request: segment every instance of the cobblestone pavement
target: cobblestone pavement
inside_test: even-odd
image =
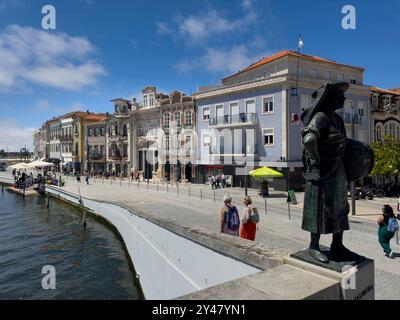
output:
[[[243,206],[241,202],[244,193],[243,189],[226,189],[213,191],[206,185],[182,185],[178,188],[155,183],[130,183],[126,181],[107,181],[91,179],[90,185],[86,185],[83,180],[79,185],[72,177],[66,179],[65,189],[77,194],[81,192],[82,196],[116,202],[120,202],[132,208],[159,217],[167,218],[179,224],[202,227],[219,233],[219,210],[222,205],[222,198],[224,194],[230,194],[241,212]],[[396,259],[390,259],[384,256],[377,239],[377,231],[376,218],[380,211],[381,206],[386,203],[397,206],[397,199],[379,199],[371,201],[357,201],[357,216],[350,218],[351,230],[345,233],[344,239],[345,245],[355,252],[375,260],[376,299],[400,299],[400,246],[396,244],[396,238],[391,241],[392,248],[396,254]],[[257,233],[256,241],[271,247],[288,250],[290,252],[301,250],[308,246],[309,234],[301,230],[302,206],[303,194],[297,194],[299,204],[291,207],[291,217],[289,221],[288,208],[285,193],[271,192],[271,197],[267,201],[267,216],[264,212],[264,200],[259,197],[256,190],[249,190],[249,195],[253,197],[254,203],[262,214]],[[323,236],[320,244],[329,246],[331,236]]]

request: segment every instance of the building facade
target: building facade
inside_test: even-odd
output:
[[[381,142],[384,136],[392,136],[396,141],[400,141],[400,91],[393,89],[389,90],[376,87],[370,87],[370,99],[372,114],[372,134],[374,142]]]
[[[107,130],[106,135],[106,151],[107,169],[110,174],[114,173],[119,176],[120,175],[127,176],[130,171],[132,160],[129,148],[132,147],[130,119],[132,107],[131,102],[128,100],[118,98],[111,101],[114,105],[114,110],[113,114],[109,115],[106,120],[106,126]]]
[[[160,101],[160,108],[161,116],[160,123],[163,135],[159,154],[160,158],[162,177],[170,182],[180,178],[185,181],[192,182],[195,178],[195,166],[197,162],[196,153],[196,143],[197,139],[196,130],[196,113],[194,100],[192,96],[187,96],[181,92],[175,91],[166,98]]]
[[[107,169],[106,152],[106,124],[107,116],[97,115],[93,115],[90,117],[85,117],[85,137],[84,141],[85,157],[85,171],[92,172],[105,173]]]
[[[154,179],[152,178],[162,179],[162,174],[159,154],[160,142],[160,118],[161,116],[160,101],[170,98],[169,96],[157,91],[157,88],[149,86],[142,90],[142,99],[141,103],[134,103],[132,109],[131,117],[132,135],[132,170],[138,172],[143,179]]]
[[[33,136],[34,156],[34,158],[38,160],[42,160],[46,161],[49,158],[47,145],[48,141],[47,129],[46,125],[44,125],[39,129],[35,131],[34,130]]]
[[[284,51],[272,56],[262,59],[243,70],[222,80],[222,85],[209,88],[200,88],[194,96],[197,102],[197,133],[199,138],[197,176],[199,182],[205,182],[209,175],[224,173],[233,176],[233,184],[238,187],[247,181],[250,187],[258,187],[259,181],[244,178],[250,169],[267,166],[283,172],[286,178],[274,181],[271,185],[284,191],[289,185],[295,189],[303,189],[302,141],[300,116],[303,110],[311,104],[311,94],[323,84],[329,82],[349,82],[351,86],[346,96],[347,100],[345,108],[339,111],[344,118],[348,136],[369,143],[370,139],[370,117],[369,88],[363,85],[363,68],[341,64],[317,57],[290,51]]]

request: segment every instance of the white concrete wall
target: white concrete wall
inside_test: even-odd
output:
[[[114,225],[119,231],[124,241],[136,271],[146,299],[152,300],[157,299],[172,299],[226,282],[259,272],[260,270],[251,266],[218,253],[177,235],[133,214],[127,210],[115,205],[88,200],[83,200],[84,206],[94,211]],[[75,203],[79,202],[78,198],[56,188],[48,187],[46,191]]]

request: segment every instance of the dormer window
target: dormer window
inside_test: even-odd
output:
[[[147,108],[148,106],[148,97],[149,96],[145,95],[143,97],[143,104],[144,108]]]
[[[154,94],[150,94],[149,97],[149,107],[153,107],[154,105]]]
[[[121,106],[117,105],[115,107],[115,111],[117,114],[120,110],[120,107]]]
[[[126,113],[127,111],[127,106],[123,105],[125,106],[122,106],[122,112]]]

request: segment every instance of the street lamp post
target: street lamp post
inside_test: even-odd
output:
[[[355,216],[356,214],[356,209],[355,190],[355,183],[353,180],[351,183],[351,189],[352,207],[352,215]],[[352,118],[351,129],[352,139],[356,138],[355,137],[355,116],[354,105],[352,108]]]

